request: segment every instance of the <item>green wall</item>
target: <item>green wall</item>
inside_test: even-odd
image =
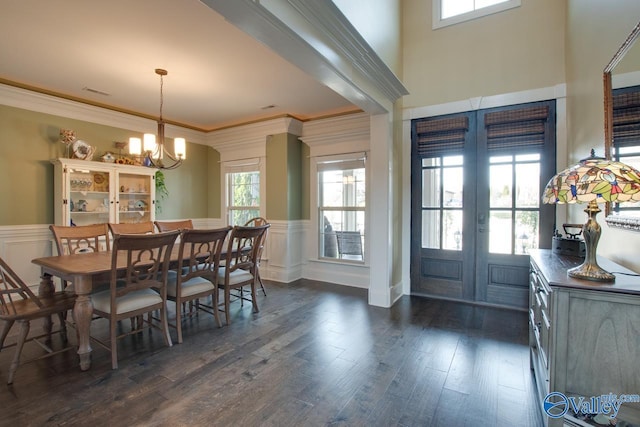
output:
[[[0,191],[3,201],[0,211],[0,225],[50,224],[54,222],[53,189],[53,166],[49,159],[65,156],[65,146],[59,142],[59,132],[61,128],[74,129],[78,138],[98,148],[94,159],[98,159],[106,151],[117,152],[113,141],[127,141],[130,136],[142,136],[128,130],[0,105]],[[179,169],[165,172],[169,196],[164,202],[162,213],[158,215],[158,219],[173,218],[196,218],[219,217],[220,213],[219,153],[209,147],[197,144],[187,143],[187,160]]]
[[[310,220],[310,175],[311,171],[310,152],[310,148],[306,143],[301,143],[300,159],[301,167],[301,183],[302,187],[301,196],[301,219],[306,220]]]
[[[266,217],[271,220],[298,220],[302,218],[302,194],[303,184],[301,159],[302,145],[297,136],[290,134],[280,134],[268,136],[266,147]]]

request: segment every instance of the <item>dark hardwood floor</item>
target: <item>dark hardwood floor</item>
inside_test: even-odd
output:
[[[93,344],[92,369],[80,372],[74,351],[19,367],[13,387],[5,384],[13,347],[0,352],[0,424],[10,426],[72,425],[95,426],[403,426],[539,426],[543,423],[537,407],[528,355],[526,313],[405,296],[390,309],[368,306],[366,290],[302,280],[290,284],[266,283],[268,296],[258,295],[261,312],[253,315],[250,304],[233,303],[231,326],[217,327],[212,317],[204,313],[184,323],[184,343],[166,348],[157,329],[119,340],[119,370],[111,370],[109,352]],[[108,334],[105,320],[95,320],[91,331]],[[37,354],[41,350],[34,343],[25,348],[25,356]]]

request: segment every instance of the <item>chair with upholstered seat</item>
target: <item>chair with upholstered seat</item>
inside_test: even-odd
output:
[[[167,294],[167,299],[175,302],[176,319],[175,324],[169,324],[177,329],[178,343],[182,343],[182,328],[183,312],[186,302],[196,302],[190,308],[189,315],[196,313],[200,310],[207,312],[213,315],[218,325],[221,326],[217,306],[218,302],[215,285],[217,278],[221,252],[231,226],[219,229],[203,230],[199,229],[195,230],[183,229],[180,236],[179,256],[180,264],[178,268],[168,273]],[[199,300],[210,296],[212,300],[210,307]]]
[[[168,328],[166,304],[167,296],[167,275],[172,249],[179,232],[175,231],[166,233],[133,235],[131,234],[116,234],[112,246],[112,264],[109,290],[93,294],[92,299],[95,315],[109,320],[110,344],[95,340],[111,352],[113,370],[118,368],[117,347],[117,339],[140,331],[145,327],[154,327],[162,330],[163,337],[167,346],[172,346]],[[117,322],[122,319],[139,317],[141,320],[144,314],[156,311],[160,312],[160,326],[154,323],[151,314],[149,314],[146,326],[143,321],[127,332],[118,333]],[[118,266],[126,265],[125,277],[118,277]]]
[[[192,229],[194,228],[192,220],[188,219],[189,220],[167,221],[153,221],[158,231],[161,232],[177,230]]]
[[[262,241],[270,224],[260,226],[250,227],[236,226],[232,229],[228,240],[226,256],[223,263],[218,270],[217,287],[223,289],[224,293],[224,309],[227,325],[230,325],[230,291],[233,289],[242,289],[243,286],[251,286],[251,298],[246,298],[244,293],[241,291],[239,297],[244,300],[251,300],[254,312],[259,312],[255,291],[257,279],[257,273],[258,257]]]
[[[153,222],[149,221],[143,221],[145,222],[133,223],[109,223],[108,227],[114,239],[117,234],[150,234],[154,233],[154,226]],[[142,324],[142,319],[141,315],[131,319],[131,325],[132,329],[138,329]],[[134,324],[137,320],[138,325]]]
[[[266,292],[260,273],[260,265],[262,258],[262,256],[268,235],[268,230],[267,230],[262,240],[258,255],[258,264],[256,270],[257,280],[262,290],[264,295],[266,296]],[[263,226],[269,224],[265,218],[261,217],[254,217],[245,223],[244,227],[248,227]]]
[[[63,349],[55,350],[51,348],[51,339],[52,333],[51,324],[46,325],[46,330],[44,334],[28,338],[31,320],[40,319],[49,319],[53,315],[57,314],[60,319],[60,327],[59,331],[65,344],[67,339],[64,315],[67,311],[73,308],[76,296],[70,292],[61,291],[42,296],[36,296],[20,277],[14,272],[4,260],[0,257],[0,319],[4,323],[0,338],[0,349],[4,348],[5,340],[12,326],[17,322],[19,326],[19,333],[17,338],[15,354],[10,366],[8,376],[8,384],[12,384],[16,370],[21,364],[57,354],[74,348],[67,346]],[[45,350],[46,354],[21,362],[21,354],[25,343],[34,340]],[[36,340],[46,337],[45,343]]]

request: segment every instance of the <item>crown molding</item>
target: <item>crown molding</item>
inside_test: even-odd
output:
[[[303,132],[299,139],[311,147],[321,145],[359,141],[366,141],[368,146],[370,135],[370,116],[365,113],[360,113],[351,115],[306,122],[303,128]]]
[[[157,122],[152,120],[71,100],[4,84],[0,84],[0,104],[21,109],[94,123],[142,133],[148,132],[155,133],[157,129]],[[204,132],[165,123],[165,132],[167,137],[185,137],[188,141],[193,143],[204,144],[206,141]]]
[[[302,132],[302,122],[296,119],[288,117],[284,117],[271,120],[244,125],[211,132],[207,135],[207,145],[208,145],[220,152],[222,161],[232,160],[253,157],[262,157],[266,156],[266,144],[268,136],[287,133],[299,136]]]

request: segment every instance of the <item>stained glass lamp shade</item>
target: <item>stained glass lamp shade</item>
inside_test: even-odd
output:
[[[586,254],[584,262],[579,266],[568,270],[568,276],[576,278],[595,281],[608,282],[615,280],[615,276],[604,270],[597,264],[596,250],[602,229],[596,220],[596,216],[600,211],[598,204],[609,202],[640,202],[640,172],[634,168],[623,163],[596,157],[592,149],[591,156],[560,172],[550,179],[544,191],[543,202],[548,204],[583,203],[589,204],[584,211],[588,216],[582,232],[585,243]]]

